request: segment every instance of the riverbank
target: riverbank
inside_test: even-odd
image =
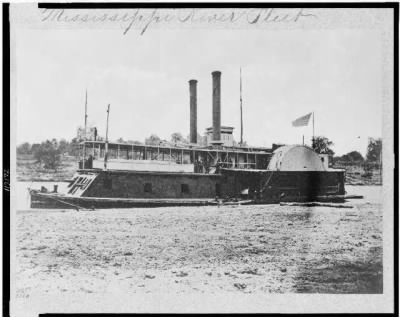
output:
[[[352,209],[340,209],[325,207],[299,207],[274,205],[255,206],[194,207],[82,211],[66,210],[36,210],[22,209],[17,212],[16,238],[17,242],[16,285],[17,293],[27,301],[40,297],[45,308],[47,296],[64,298],[82,296],[101,296],[105,297],[132,294],[213,294],[230,293],[235,294],[296,293],[361,294],[382,292],[382,215],[380,187],[363,187],[351,186],[349,190],[353,193],[364,195],[364,199],[351,201]]]
[[[73,176],[78,167],[78,163],[74,157],[63,157],[60,166],[56,170],[46,169],[31,156],[23,156],[17,159],[17,181],[34,182],[63,182],[72,179]]]
[[[343,166],[336,166],[336,168],[346,169],[345,184],[348,185],[368,186],[375,185],[382,185],[382,171],[380,167],[373,164],[368,165],[358,164],[350,164]]]

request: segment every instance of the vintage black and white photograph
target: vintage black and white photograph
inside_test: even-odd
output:
[[[10,311],[12,316],[36,316],[40,313],[182,313],[391,313],[394,308],[393,219],[394,51],[395,5],[346,8],[296,5],[268,7],[267,3],[252,7],[236,5],[142,6],[132,4],[111,6],[33,3],[9,5],[10,34],[11,190],[11,291]]]

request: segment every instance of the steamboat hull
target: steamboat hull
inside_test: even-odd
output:
[[[39,191],[30,191],[31,201],[30,208],[39,209],[103,209],[126,208],[147,208],[162,207],[185,206],[203,206],[218,205],[217,201],[209,199],[144,199],[136,198],[132,199],[120,198],[107,198],[85,197],[68,197],[60,195],[44,193],[40,193]]]
[[[228,205],[257,205],[278,204],[284,202],[288,203],[303,202],[323,202],[340,203],[345,202],[345,196],[343,195],[315,196],[311,198],[306,196],[290,196],[279,198],[275,198],[251,200],[216,200],[194,199],[128,199],[106,198],[68,197],[31,191],[31,208],[36,209],[76,209],[74,210],[87,209],[91,210],[98,209],[142,208],[168,207],[191,206],[205,206]]]
[[[49,192],[45,189],[30,191],[31,201],[31,208],[50,208],[93,209],[116,208],[132,208],[182,206],[204,206],[226,204],[269,204],[285,202],[343,202],[345,193],[344,188],[344,173],[339,171],[335,172],[286,172],[259,170],[234,170],[222,169],[219,174],[173,173],[158,172],[82,170],[78,172],[65,193]]]

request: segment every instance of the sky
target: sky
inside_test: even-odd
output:
[[[105,136],[107,105],[111,103],[109,139],[142,140],[154,133],[167,141],[172,133],[179,132],[185,136],[189,136],[189,79],[198,79],[198,131],[201,135],[212,123],[212,71],[221,70],[221,93],[222,125],[233,126],[235,139],[240,140],[240,114],[239,69],[242,67],[244,139],[249,145],[270,147],[272,143],[301,144],[303,134],[308,144],[312,135],[312,124],[304,128],[291,127],[292,120],[311,112],[315,113],[315,134],[327,137],[334,142],[333,149],[339,156],[355,149],[365,155],[369,137],[382,137],[382,53],[379,33],[371,29],[272,30],[248,29],[151,29],[141,36],[138,32],[130,32],[125,35],[118,29],[21,29],[16,30],[15,45],[17,123],[16,136],[17,144],[24,142],[39,142],[53,138],[72,139],[84,121],[85,91],[88,90],[88,123],[97,127],[99,135]]]

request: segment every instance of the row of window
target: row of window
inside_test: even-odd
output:
[[[103,184],[104,188],[108,189],[112,189],[112,179],[109,179],[105,178],[103,182]],[[152,183],[144,183],[143,188],[144,192],[147,193],[152,193]],[[189,193],[189,185],[187,184],[181,184],[181,193]]]

